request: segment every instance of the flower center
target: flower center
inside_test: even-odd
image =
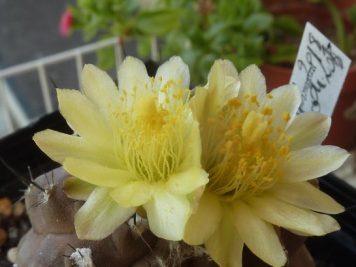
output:
[[[116,154],[121,164],[122,168],[126,169],[139,179],[152,183],[157,183],[166,181],[171,174],[175,172],[182,162],[182,158],[184,139],[187,123],[187,115],[189,111],[188,104],[183,101],[178,101],[173,105],[170,106],[170,110],[166,109],[164,103],[159,104],[158,95],[152,94],[147,94],[136,98],[131,110],[122,112],[115,113],[115,119],[116,123],[115,146]],[[167,101],[170,98],[165,94]],[[163,93],[168,94],[169,92]]]
[[[261,107],[255,95],[244,95],[245,101],[241,102],[236,98],[230,100],[228,104],[217,117],[208,119],[204,127],[202,135],[203,149],[203,164],[210,176],[210,180],[208,187],[211,191],[221,196],[228,201],[261,193],[275,184],[281,174],[278,165],[289,157],[289,139],[283,130],[285,125],[278,127],[273,125],[271,117],[273,113],[272,107],[267,106]],[[290,120],[289,114],[285,113],[283,115],[285,124]]]

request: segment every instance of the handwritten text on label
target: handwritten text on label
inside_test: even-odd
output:
[[[302,40],[290,81],[298,86],[301,93],[302,102],[298,112],[313,111],[319,112],[331,116],[337,101],[340,92],[348,71],[351,61],[344,54],[310,23],[307,23],[304,32]]]

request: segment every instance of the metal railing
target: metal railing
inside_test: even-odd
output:
[[[52,65],[72,59],[75,60],[76,73],[78,78],[78,83],[80,86],[80,75],[83,65],[83,55],[111,46],[114,47],[115,53],[115,65],[117,70],[123,59],[123,50],[118,37],[113,38],[86,45],[49,56],[0,70],[0,115],[3,122],[3,128],[5,128],[5,134],[8,134],[16,130],[16,128],[26,126],[30,121],[30,120],[17,100],[16,96],[13,93],[7,81],[8,78],[20,75],[21,74],[33,71],[37,72],[41,89],[41,93],[46,113],[54,111],[54,106],[51,99],[46,69],[47,66]]]

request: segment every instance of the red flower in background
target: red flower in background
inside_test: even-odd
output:
[[[73,23],[73,16],[70,10],[66,10],[62,15],[60,20],[59,27],[59,31],[62,36],[67,37],[70,35]]]

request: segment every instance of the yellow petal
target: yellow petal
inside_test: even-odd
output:
[[[119,95],[124,96],[127,106],[131,107],[134,100],[137,96],[142,96],[146,92],[146,93],[153,88],[145,66],[143,62],[136,58],[127,56],[121,65],[118,72]]]
[[[110,117],[114,109],[116,103],[119,97],[118,90],[115,84],[108,74],[93,65],[88,64],[84,66],[81,76],[81,81],[85,95],[103,112],[108,119]]]
[[[179,105],[185,102],[188,98],[190,93],[188,89],[189,87],[190,76],[188,66],[184,63],[180,57],[172,57],[158,68],[154,81],[154,86],[155,90],[158,90],[159,97],[158,99],[158,103],[163,106],[167,109],[170,109],[178,104]]]
[[[205,246],[208,252],[210,257],[221,267],[242,267],[242,263],[243,241],[239,237],[231,221],[225,217],[223,217],[220,225],[217,231],[205,242]]]
[[[143,181],[132,181],[117,187],[110,192],[110,196],[122,207],[137,207],[142,205],[146,203],[151,199],[154,189],[151,185]]]
[[[163,87],[168,81],[174,81],[178,87],[183,88],[189,88],[190,79],[190,75],[188,66],[184,63],[180,57],[174,56],[160,66],[157,71],[155,77],[155,86],[159,89]]]
[[[265,106],[272,107],[273,111],[271,115],[271,120],[272,118],[273,124],[277,127],[284,127],[288,126],[292,122],[301,102],[300,93],[298,89],[295,85],[285,85],[275,89],[270,93],[271,97],[266,99]],[[288,119],[286,122],[285,114],[287,114]]]
[[[274,186],[271,192],[275,197],[288,203],[296,206],[301,208],[310,209],[318,212],[332,214],[337,214],[342,212],[346,209],[338,203],[332,198],[326,194],[322,192],[317,188],[308,182],[302,182],[300,183],[279,183]]]
[[[219,200],[215,195],[205,191],[199,202],[198,208],[196,212],[192,214],[187,223],[184,235],[184,241],[191,245],[200,245],[206,242],[213,234],[217,229],[221,220],[222,212]]]
[[[183,196],[174,195],[164,191],[156,192],[152,199],[144,205],[144,209],[146,210],[150,229],[155,235],[161,238],[169,240],[176,241],[181,240],[183,237],[185,226],[191,212],[189,201]]]
[[[319,177],[327,174],[332,171],[336,170],[338,168],[342,165],[349,155],[346,150],[333,146],[314,146],[291,152],[290,157],[286,163],[281,167],[284,172],[283,181],[286,182],[297,182],[304,181]]]
[[[231,62],[227,60],[222,60],[220,59],[215,61],[209,73],[208,80],[208,85],[207,85],[209,93],[207,102],[208,106],[208,115],[216,115],[228,102],[232,98],[237,97],[239,92],[240,84],[238,74],[234,66]]]
[[[328,234],[332,232],[339,231],[341,228],[337,221],[332,217],[331,216],[317,213],[314,213],[315,217],[316,215],[318,219],[321,226],[324,230],[325,233]],[[316,235],[312,232],[308,231],[296,231],[295,233],[302,236],[312,236]],[[293,232],[293,230],[286,228],[288,231]]]
[[[71,174],[82,180],[97,186],[110,187],[116,187],[126,183],[129,179],[133,178],[129,172],[123,170],[110,168],[96,163],[91,161],[79,159],[71,158],[66,158],[63,164],[64,169]]]
[[[200,133],[199,126],[198,122],[192,120],[187,123],[185,138],[182,155],[183,160],[179,167],[178,171],[185,171],[193,167],[199,167],[200,169],[201,163],[201,138]]]
[[[110,134],[110,130],[108,126],[105,122],[105,118],[101,115],[98,108],[83,95],[77,90],[57,89],[57,96],[59,104],[59,108],[61,113],[73,130],[81,136],[99,144],[109,146],[112,142],[112,135]]]
[[[33,141],[35,141],[36,145],[53,160],[62,163],[66,157],[82,157],[84,158],[90,155],[91,147],[83,139],[83,138],[66,134],[51,130],[48,129],[37,133],[33,136]]]
[[[68,177],[63,183],[63,190],[65,193],[67,197],[78,200],[84,200],[88,199],[88,198],[95,188],[95,186],[91,184],[74,177]]]
[[[249,200],[254,212],[263,219],[277,226],[278,226],[297,231],[310,235],[315,235],[320,236],[341,229],[336,220],[326,215],[316,213],[308,210],[302,209],[281,201],[270,196],[264,196],[262,197],[256,197]]]
[[[225,88],[226,82],[227,82],[226,77],[231,77],[237,79],[238,79],[238,73],[232,62],[228,60],[219,59],[214,62],[213,66],[212,66],[208,76],[209,84],[212,85],[223,88]],[[230,92],[232,95],[228,99],[232,97],[236,97],[238,92],[239,91],[234,91],[236,92]],[[217,85],[220,84],[220,86]]]
[[[252,95],[256,95],[258,100],[262,102],[265,97],[266,93],[266,81],[260,69],[255,65],[250,65],[244,69],[239,75],[239,76],[241,83],[241,94],[245,94],[246,93]]]
[[[200,187],[208,183],[208,174],[202,169],[197,167],[193,167],[183,172],[172,174],[174,175],[170,176],[166,184],[167,188],[167,189],[176,194],[182,194],[182,195],[191,193]]]
[[[85,156],[90,149],[89,148],[82,138],[65,134],[55,131],[49,129],[37,133],[32,137],[37,146],[53,160],[62,163],[66,157],[71,156]]]
[[[306,112],[297,116],[290,126],[286,131],[287,135],[292,137],[290,145],[290,150],[296,150],[315,145],[320,145],[327,135],[329,131],[331,123],[331,119],[329,117],[317,112]]]
[[[242,240],[254,254],[264,261],[270,265],[275,266],[284,266],[287,260],[284,250],[275,231],[273,226],[271,224],[267,223],[261,219],[253,212],[249,206],[240,201],[236,201],[234,205],[233,215],[234,217],[234,224],[238,233]]]
[[[109,195],[109,189],[105,188],[99,188],[99,187],[94,190],[85,203],[75,215],[75,225],[76,233],[79,239],[92,240],[99,240],[103,239],[115,231],[117,227],[118,227],[131,217],[135,212],[135,208],[122,208],[113,201]]]
[[[190,99],[190,103],[189,103],[193,113],[194,117],[200,122],[201,122],[205,119],[202,118],[207,118],[209,115],[206,110],[207,106],[206,101],[208,95],[208,91],[206,88],[202,87],[196,87],[195,90],[194,96]]]
[[[57,162],[62,163],[66,157],[74,157],[93,160],[100,163],[105,163],[111,166],[116,166],[116,161],[112,155],[104,150],[96,149],[80,137],[64,134],[56,131],[50,130],[45,130],[35,134],[33,139],[40,149],[45,153],[53,160]]]

